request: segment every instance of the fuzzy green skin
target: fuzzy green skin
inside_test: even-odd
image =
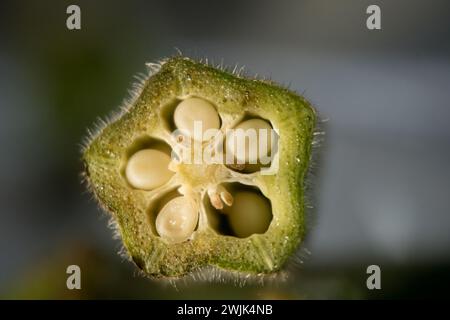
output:
[[[311,154],[311,145],[316,119],[315,111],[304,98],[286,89],[264,81],[242,78],[183,57],[176,57],[166,61],[158,72],[148,79],[141,93],[128,112],[102,130],[86,148],[83,156],[86,167],[86,175],[92,189],[102,206],[111,213],[118,225],[122,241],[132,259],[146,274],[157,277],[179,277],[203,266],[210,265],[226,270],[252,274],[269,273],[279,270],[294,252],[303,239],[305,232],[304,180]],[[265,234],[256,234],[244,239],[219,235],[211,229],[206,229],[198,233],[194,240],[177,244],[168,245],[152,232],[146,211],[149,203],[148,192],[130,188],[121,174],[127,148],[138,138],[146,134],[152,136],[161,131],[162,124],[159,106],[170,103],[175,98],[188,95],[200,96],[214,103],[219,112],[237,117],[248,111],[270,120],[280,130],[280,155],[279,170],[276,175],[260,176],[254,180],[272,204],[273,220]]]

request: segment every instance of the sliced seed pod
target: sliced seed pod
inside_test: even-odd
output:
[[[123,113],[91,138],[84,150],[85,175],[92,191],[116,223],[125,248],[135,264],[147,274],[154,277],[180,277],[203,266],[214,266],[222,270],[255,275],[276,272],[282,268],[301,242],[305,234],[304,180],[311,154],[311,145],[316,118],[314,109],[304,98],[286,89],[264,81],[243,78],[183,57],[165,60],[143,84]],[[256,144],[245,144],[229,151],[229,136],[238,139],[238,135],[226,135],[229,129],[256,130]],[[151,141],[158,141],[164,148],[157,147]],[[270,158],[268,163],[262,161],[262,156]],[[205,150],[211,152],[206,161]],[[181,154],[186,149],[189,158]],[[243,135],[249,142],[253,138]]]

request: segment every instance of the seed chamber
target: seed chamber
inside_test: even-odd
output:
[[[211,230],[218,235],[239,238],[244,238],[257,234],[263,234],[269,227],[273,216],[271,202],[259,189],[255,182],[260,174],[261,163],[251,164],[248,156],[240,158],[241,163],[237,164],[237,158],[235,154],[227,159],[227,145],[225,128],[232,129],[241,127],[248,129],[272,129],[271,123],[255,114],[244,114],[230,123],[226,122],[227,117],[221,114],[213,103],[197,96],[175,99],[161,108],[160,115],[162,126],[167,134],[164,139],[148,136],[138,137],[127,150],[122,168],[122,175],[131,187],[151,194],[147,210],[148,218],[152,233],[170,244],[194,240],[196,232]],[[172,174],[169,179],[160,185],[148,183],[157,187],[151,188],[141,188],[132,182],[137,178],[130,174],[133,159],[145,152],[151,156],[143,160],[149,162],[147,166],[142,165],[132,173],[162,179],[165,169]],[[206,128],[215,129],[220,135],[201,140],[193,138],[192,125],[193,121],[199,121],[206,124]],[[177,152],[180,148],[180,144],[189,147],[191,158],[186,162]],[[157,151],[171,157],[165,168],[161,168],[162,161]],[[218,156],[219,163],[205,162],[204,155],[208,151],[211,157]],[[176,132],[178,128],[176,124],[183,126],[184,133],[181,138]],[[277,147],[271,149],[269,145],[270,156],[277,151]],[[248,153],[251,147],[248,143],[244,151]],[[224,163],[231,158],[234,163],[230,164]],[[201,162],[194,161],[196,156]],[[145,171],[158,170],[151,173]],[[186,145],[186,138],[190,143]],[[271,143],[270,136],[267,142]]]

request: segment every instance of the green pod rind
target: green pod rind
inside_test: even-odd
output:
[[[161,63],[160,69],[143,82],[141,88],[124,112],[101,130],[87,145],[83,153],[86,180],[102,207],[111,214],[116,224],[126,251],[139,268],[148,275],[156,277],[179,277],[205,266],[215,266],[222,270],[248,274],[265,274],[280,270],[302,241],[305,234],[305,217],[304,182],[311,156],[311,148],[316,120],[316,114],[310,103],[293,92],[268,82],[255,79],[247,79],[184,57],[175,57]],[[273,126],[279,130],[279,169],[275,175],[253,175],[252,181],[271,202],[273,219],[265,234],[254,234],[246,238],[239,238],[221,235],[207,227],[198,230],[193,240],[175,244],[168,244],[161,240],[152,228],[147,207],[158,196],[156,192],[132,189],[124,178],[124,164],[127,159],[130,147],[137,140],[147,136],[163,140],[167,138],[167,128],[163,113],[176,101],[185,96],[199,96],[213,103],[221,115],[232,121],[251,114],[270,120]]]

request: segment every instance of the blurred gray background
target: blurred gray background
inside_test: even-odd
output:
[[[440,297],[449,295],[450,241],[450,3],[444,0],[420,1],[311,0],[307,1],[95,1],[2,1],[0,5],[0,279],[0,298],[379,298]],[[194,58],[207,58],[226,65],[244,65],[248,73],[268,77],[301,93],[316,106],[323,119],[326,136],[319,150],[310,192],[315,209],[310,216],[311,229],[301,254],[303,264],[294,268],[289,283],[253,285],[240,289],[231,284],[191,284],[188,291],[138,277],[132,266],[115,254],[119,246],[106,226],[108,220],[85,192],[78,175],[81,170],[79,146],[86,131],[99,116],[105,116],[120,104],[137,73],[145,71],[144,64],[178,53],[176,48]],[[65,266],[79,263],[83,273],[83,290],[73,293],[65,289]],[[365,288],[366,268],[370,264],[381,265],[383,290],[371,293]],[[66,30],[66,8],[70,4],[80,5],[82,13],[82,31]],[[366,29],[366,9],[371,3],[381,6],[382,30],[370,31]]]

